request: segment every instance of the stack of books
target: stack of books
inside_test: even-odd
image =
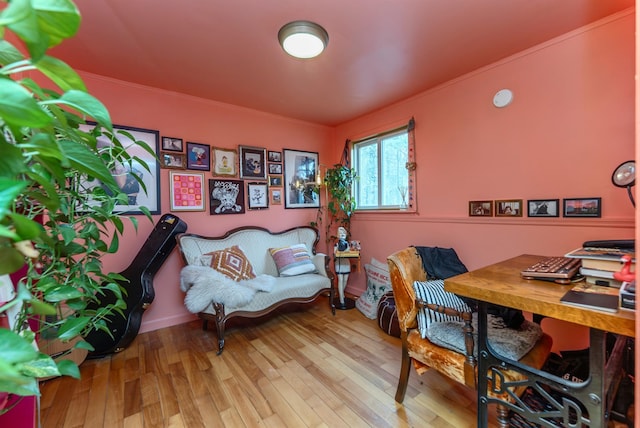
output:
[[[564,256],[574,258],[580,258],[582,263],[580,272],[585,278],[587,282],[592,284],[620,288],[622,281],[614,279],[614,273],[620,272],[624,265],[622,260],[623,256],[628,255],[632,257],[631,271],[635,271],[635,246],[628,246],[625,248],[614,247],[590,246],[586,245],[570,252]]]

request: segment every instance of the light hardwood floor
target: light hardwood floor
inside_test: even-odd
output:
[[[288,308],[259,321],[230,321],[225,349],[221,356],[216,356],[216,331],[203,331],[200,320],[138,335],[132,344],[122,352],[101,359],[87,360],[81,365],[82,380],[59,378],[42,382],[41,419],[42,428],[75,427],[393,427],[472,427],[476,425],[475,392],[449,380],[433,370],[420,377],[412,370],[404,405],[398,405],[394,399],[400,364],[401,340],[384,334],[375,321],[367,319],[357,309],[339,311],[332,317],[325,297],[316,303],[302,308]],[[495,426],[495,414],[491,413],[490,422]]]

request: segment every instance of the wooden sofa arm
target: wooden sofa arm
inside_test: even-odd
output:
[[[472,323],[472,312],[461,311],[445,306],[426,302],[421,299],[416,299],[416,307],[420,309],[428,309],[438,313],[444,314],[448,316],[452,316],[462,318],[464,324],[463,328],[465,348],[465,359],[464,370],[465,384],[475,388],[476,382],[475,369],[477,365],[477,361],[474,355],[474,340],[473,336],[474,330]]]

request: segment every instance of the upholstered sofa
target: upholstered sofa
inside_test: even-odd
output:
[[[324,254],[315,252],[319,237],[316,229],[309,226],[300,226],[280,232],[272,232],[264,228],[248,226],[234,229],[219,237],[209,237],[187,233],[177,235],[176,239],[185,265],[181,273],[181,287],[185,294],[185,305],[203,320],[203,329],[207,329],[209,320],[215,322],[218,338],[218,355],[223,351],[225,343],[225,324],[232,317],[256,318],[265,315],[286,304],[293,303],[310,303],[322,295],[328,295],[329,310],[335,315],[334,296],[334,276],[329,267],[330,258]],[[229,270],[238,272],[239,277],[233,277]]]

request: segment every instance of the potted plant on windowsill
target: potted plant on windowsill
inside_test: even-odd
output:
[[[105,317],[124,308],[120,274],[103,272],[100,256],[117,251],[124,226],[123,218],[115,210],[118,204],[127,205],[127,197],[118,186],[111,172],[117,166],[127,165],[134,161],[114,135],[110,116],[103,104],[88,93],[79,75],[63,62],[46,54],[47,49],[76,34],[81,16],[71,0],[1,1],[0,28],[3,37],[0,41],[0,202],[0,276],[21,271],[16,294],[0,302],[0,316],[11,315],[11,326],[0,326],[0,391],[17,396],[39,395],[38,378],[65,375],[80,377],[77,364],[67,360],[56,361],[33,346],[37,334],[48,332],[50,336],[65,342],[83,336],[93,329],[108,331]],[[107,289],[118,297],[114,303],[101,307],[98,303]],[[90,132],[82,131],[78,125],[85,123],[85,117],[98,123]],[[55,84],[57,89],[44,88],[35,81],[46,81],[43,76]],[[22,43],[25,54],[6,38],[11,34],[12,39]],[[90,349],[88,342],[79,339],[75,347]],[[132,139],[131,144],[137,144],[154,153],[147,145]],[[111,141],[105,146],[97,143],[98,137]],[[100,181],[101,186],[87,186],[94,179]],[[137,220],[131,216],[132,223],[137,229]],[[140,207],[150,220],[149,211]],[[35,322],[36,332],[28,327]]]

